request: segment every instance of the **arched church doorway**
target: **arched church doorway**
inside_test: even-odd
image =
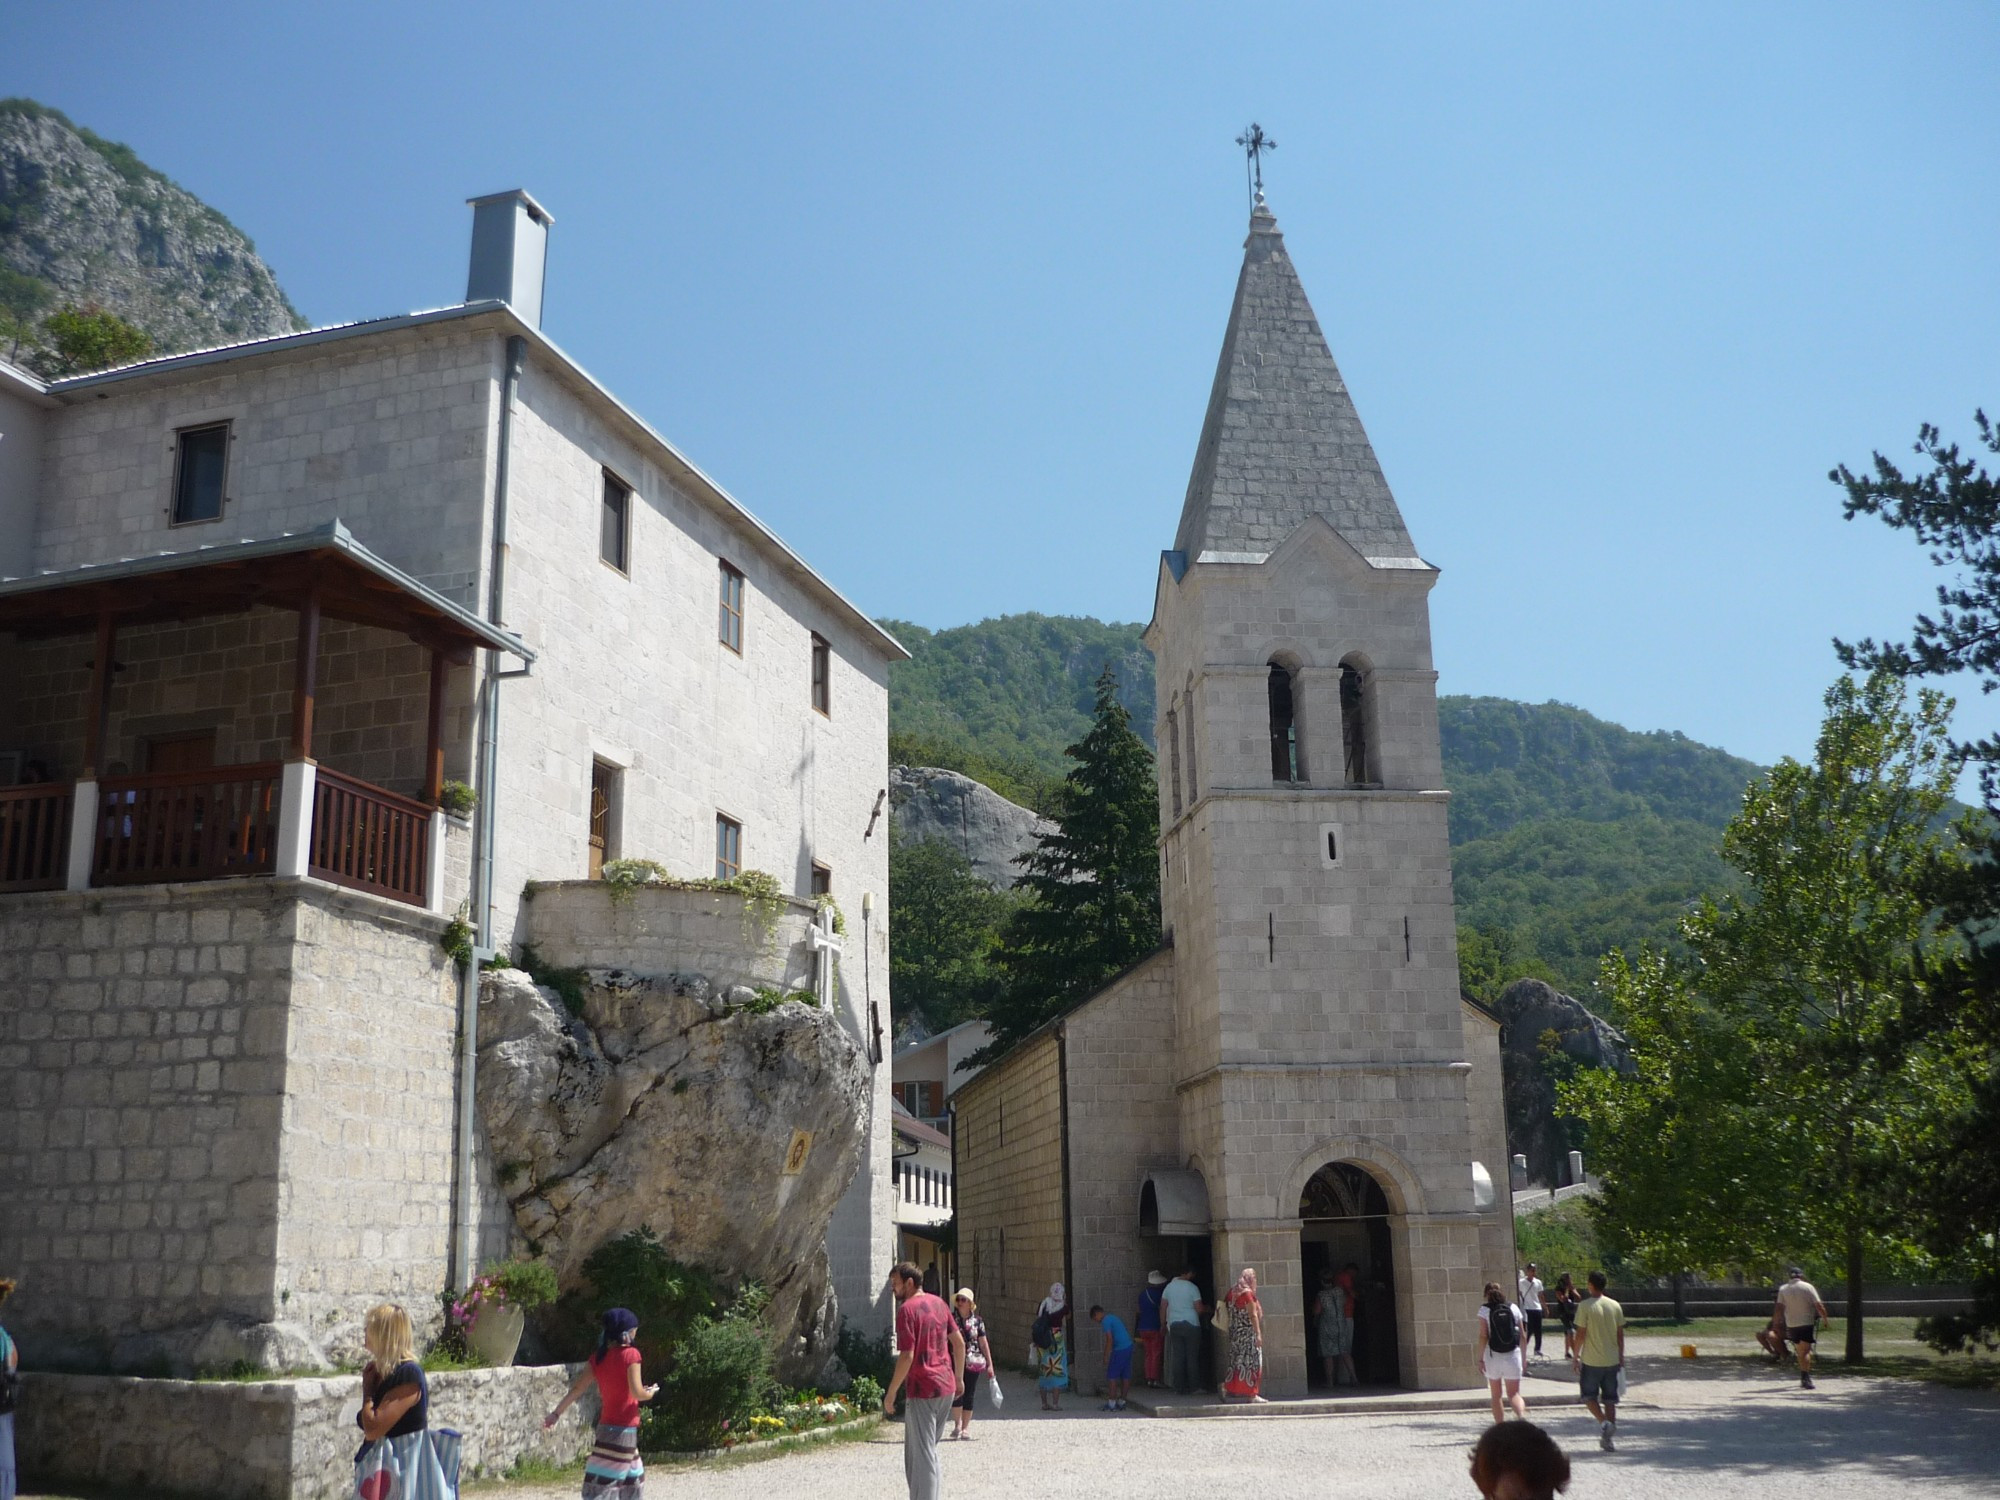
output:
[[[1364,1166],[1341,1160],[1321,1166],[1307,1182],[1299,1200],[1301,1265],[1309,1387],[1328,1388],[1313,1308],[1326,1276],[1351,1267],[1354,1273],[1354,1363],[1361,1385],[1400,1385],[1390,1205],[1382,1185]]]

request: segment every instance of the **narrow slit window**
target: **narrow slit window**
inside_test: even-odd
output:
[[[218,520],[223,512],[230,426],[223,423],[183,430],[177,434],[177,451],[171,522],[176,525]]]
[[[812,707],[821,714],[830,716],[830,647],[826,640],[815,634],[811,638],[811,697]]]
[[[1268,678],[1268,693],[1272,776],[1275,783],[1298,783],[1305,780],[1295,712],[1293,674],[1281,664],[1272,663]]]
[[[618,775],[616,768],[601,761],[593,761],[589,808],[587,874],[591,880],[601,879],[603,865],[616,855],[612,845]]]
[[[745,593],[745,579],[741,572],[726,562],[720,562],[719,638],[721,643],[739,654],[743,652]]]
[[[716,819],[716,879],[735,879],[742,871],[742,827],[740,823],[719,813]]]
[[[1171,784],[1171,807],[1173,816],[1177,817],[1183,812],[1182,773],[1182,761],[1179,734],[1177,709],[1169,709],[1166,717],[1165,736],[1169,749],[1169,773]]]
[[[607,470],[602,474],[602,497],[600,523],[600,556],[602,561],[623,573],[629,573],[630,509],[631,489]]]
[[[1184,700],[1186,745],[1187,800],[1190,806],[1199,798],[1199,782],[1196,758],[1196,712],[1193,680],[1190,675]]]

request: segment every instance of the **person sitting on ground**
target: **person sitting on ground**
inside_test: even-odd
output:
[[[1526,1420],[1527,1408],[1521,1390],[1525,1361],[1523,1342],[1524,1321],[1519,1306],[1508,1302],[1498,1282],[1487,1282],[1484,1287],[1484,1303],[1478,1310],[1475,1355],[1489,1388],[1494,1423],[1504,1422],[1503,1393],[1518,1419]]]
[[[1780,1313],[1776,1309],[1765,1326],[1757,1331],[1755,1338],[1772,1363],[1781,1363],[1786,1353],[1785,1330]]]
[[[1555,1500],[1556,1495],[1567,1490],[1571,1475],[1570,1462],[1552,1438],[1541,1428],[1526,1421],[1496,1424],[1481,1437],[1471,1453],[1470,1475],[1485,1500]]]
[[[1104,1331],[1105,1380],[1107,1399],[1101,1409],[1108,1411],[1121,1411],[1125,1409],[1129,1388],[1134,1341],[1124,1322],[1115,1315],[1107,1313],[1101,1305],[1093,1305],[1088,1316]]]

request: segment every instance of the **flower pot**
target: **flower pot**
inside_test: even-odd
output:
[[[468,1347],[484,1365],[498,1367],[511,1366],[523,1335],[525,1319],[520,1309],[495,1300],[486,1300],[478,1308],[466,1333]]]

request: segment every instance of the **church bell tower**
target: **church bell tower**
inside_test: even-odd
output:
[[[1207,1186],[1217,1284],[1255,1267],[1265,1308],[1267,1391],[1300,1395],[1307,1387],[1306,1311],[1323,1275],[1354,1262],[1373,1311],[1375,1373],[1418,1388],[1467,1385],[1464,1329],[1487,1278],[1512,1287],[1512,1229],[1508,1207],[1494,1026],[1462,1001],[1427,601],[1439,573],[1418,554],[1270,211],[1259,194],[1178,530],[1159,567],[1155,613],[1145,637],[1157,667],[1163,921],[1173,936],[1179,1145]]]

